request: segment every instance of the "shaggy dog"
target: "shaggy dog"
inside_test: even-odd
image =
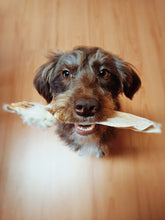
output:
[[[110,117],[114,110],[119,110],[120,106],[118,99],[118,97],[122,92],[127,97],[131,99],[140,86],[141,82],[132,65],[107,51],[97,47],[78,47],[67,53],[60,52],[52,53],[48,56],[49,60],[48,62],[40,67],[34,80],[34,85],[37,90],[47,101],[49,103],[53,100],[54,103],[64,121],[59,122],[57,126],[57,132],[62,139],[75,151],[77,151],[80,155],[89,154],[93,154],[99,157],[109,154],[110,142],[114,134],[114,128],[96,124],[94,122],[103,121]]]

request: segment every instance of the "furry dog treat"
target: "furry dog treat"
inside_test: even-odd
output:
[[[60,115],[60,111],[56,109],[56,108],[55,104],[42,105],[42,104],[24,101],[22,102],[15,103],[4,105],[4,109],[7,111],[21,115],[22,120],[29,125],[34,125],[41,129],[44,129],[50,127],[54,125],[60,121],[64,120],[64,116]],[[136,116],[131,114],[118,111],[114,111],[110,118],[109,118],[105,121],[96,122],[97,124],[101,124],[107,126],[119,128],[125,128],[130,129],[136,131],[150,133],[160,133],[161,131],[161,126],[160,124],[141,117]],[[76,122],[65,121],[63,122],[68,123],[74,123]],[[82,122],[85,126],[85,121],[84,123]]]
[[[20,115],[24,123],[26,123],[29,125],[34,125],[38,127],[40,129],[44,129],[52,126],[56,123],[56,119],[52,111],[52,105],[44,105],[37,103],[36,103],[24,101],[23,102],[13,103],[4,105],[4,110],[5,110],[12,113],[16,113]]]

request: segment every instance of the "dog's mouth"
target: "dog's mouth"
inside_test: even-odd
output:
[[[85,136],[93,134],[95,131],[97,126],[96,125],[96,124],[83,125],[81,124],[74,124],[74,128],[77,134]]]

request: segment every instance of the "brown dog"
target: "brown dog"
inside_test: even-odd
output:
[[[73,123],[66,123],[64,122],[58,123],[57,130],[59,136],[69,144],[70,148],[76,151],[80,154],[93,154],[99,157],[109,153],[109,145],[115,131],[110,127],[95,124],[96,121],[103,121],[110,116],[113,110],[119,110],[120,107],[118,99],[119,94],[124,93],[127,97],[131,99],[142,83],[132,66],[118,57],[100,48],[94,47],[78,47],[71,51],[66,53],[61,52],[53,53],[48,57],[49,61],[45,64],[41,66],[34,80],[35,87],[38,91],[47,101],[49,103],[53,100],[64,120],[72,122]],[[85,121],[87,125],[82,125]]]

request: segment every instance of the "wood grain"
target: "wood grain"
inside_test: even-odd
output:
[[[99,159],[87,157],[80,157],[69,151],[55,134],[54,128],[44,131],[40,131],[35,128],[24,125],[18,116],[7,113],[0,110],[0,220],[121,220],[163,220],[165,216],[165,142],[164,127],[162,134],[143,134],[126,130],[119,133],[113,146],[111,158],[107,159]],[[165,0],[129,0],[125,1],[121,0],[112,1],[106,0],[48,0],[20,0],[2,0],[0,4],[0,92],[0,104],[21,101],[44,101],[36,92],[32,84],[36,69],[45,61],[44,55],[51,50],[69,50],[78,45],[100,46],[117,54],[134,65],[138,70],[143,84],[133,101],[129,101],[125,97],[121,97],[123,111],[142,116],[161,123],[165,126],[165,77],[164,73],[165,37],[164,31],[165,23]]]

